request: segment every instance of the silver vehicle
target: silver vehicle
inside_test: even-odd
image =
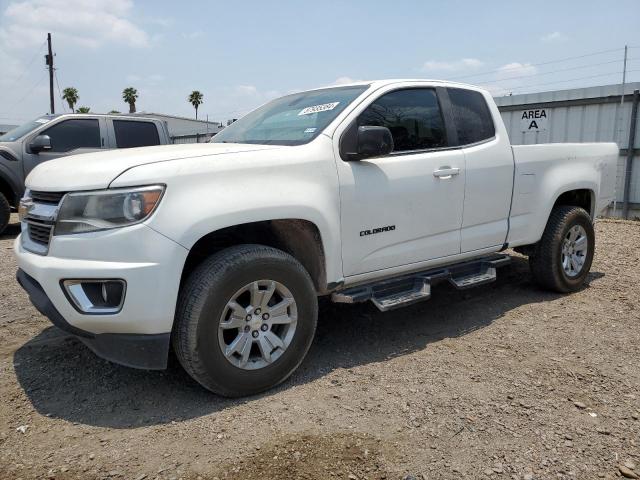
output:
[[[38,164],[64,156],[110,149],[161,145],[171,143],[166,124],[159,120],[149,118],[112,115],[84,114],[62,114],[60,115],[45,115],[24,124],[0,136],[0,234],[6,229],[11,211],[16,209],[24,191],[24,180],[32,169]]]

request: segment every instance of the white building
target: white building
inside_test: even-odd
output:
[[[221,123],[217,122],[203,120],[151,112],[136,112],[133,116],[141,116],[153,118],[166,122],[170,135],[175,143],[186,143],[207,142],[213,136],[223,129],[224,127]]]
[[[609,208],[609,214],[617,216],[621,215],[622,205],[626,200],[630,211],[629,218],[640,217],[640,118],[632,125],[632,114],[634,103],[634,90],[640,90],[640,81],[625,85],[623,98],[620,84],[515,95],[511,96],[499,97],[495,99],[503,118],[512,144],[532,144],[566,142],[616,142],[620,150],[617,174],[616,201],[616,210]],[[631,132],[633,128],[635,137],[634,142],[630,145]]]

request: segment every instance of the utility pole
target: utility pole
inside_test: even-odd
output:
[[[620,111],[621,119],[620,132],[623,132],[624,127],[622,124],[622,110],[624,102],[624,92],[626,81],[627,60],[628,52],[628,47],[629,46],[625,45],[624,52],[623,68],[622,77],[622,89],[621,96]],[[622,138],[620,138],[620,143],[622,143]]]
[[[47,67],[48,65],[49,75],[50,104],[50,113],[53,114],[55,113],[54,95],[54,64],[52,48],[51,37],[51,33],[48,33],[47,37],[48,49],[48,53],[45,57]]]
[[[616,141],[616,136],[620,140],[617,142],[619,146],[622,145],[624,125],[623,126],[624,120],[623,112],[625,93],[626,75],[628,51],[628,47],[626,44],[624,48],[623,69],[622,73],[621,96],[619,113],[614,120],[614,124],[613,141]],[[614,218],[616,214],[617,202],[617,188],[614,187],[613,216]],[[617,187],[617,181],[615,186]]]
[[[640,101],[640,90],[636,89],[633,94],[633,101],[630,122],[630,126],[627,151],[627,155],[625,169],[622,217],[628,220],[630,190],[632,174],[633,172],[633,162],[635,142],[635,136],[638,114],[638,108]]]

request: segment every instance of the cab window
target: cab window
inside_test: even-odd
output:
[[[394,142],[394,152],[430,149],[444,147],[447,143],[445,127],[441,111],[435,90],[424,88],[415,88],[395,91],[385,94],[374,102],[364,111],[359,116],[357,122],[358,126],[382,126],[390,129]]]
[[[462,146],[484,141],[495,136],[495,127],[488,107],[483,95],[477,91],[458,88],[448,88],[447,90],[452,107],[452,111],[458,138],[458,144]]]
[[[48,135],[51,140],[51,150],[48,152],[68,152],[76,149],[85,148],[101,148],[101,143],[99,123],[97,119],[67,119],[41,132],[42,135]]]

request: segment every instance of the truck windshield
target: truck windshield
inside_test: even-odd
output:
[[[223,130],[212,139],[211,143],[239,143],[283,145],[299,145],[309,142],[322,132],[325,127],[356,98],[367,89],[368,85],[329,88],[293,94],[272,101],[248,114]]]
[[[42,117],[26,123],[11,130],[0,137],[0,141],[9,142],[15,141],[28,134],[37,128],[47,123],[53,119],[53,117]]]

